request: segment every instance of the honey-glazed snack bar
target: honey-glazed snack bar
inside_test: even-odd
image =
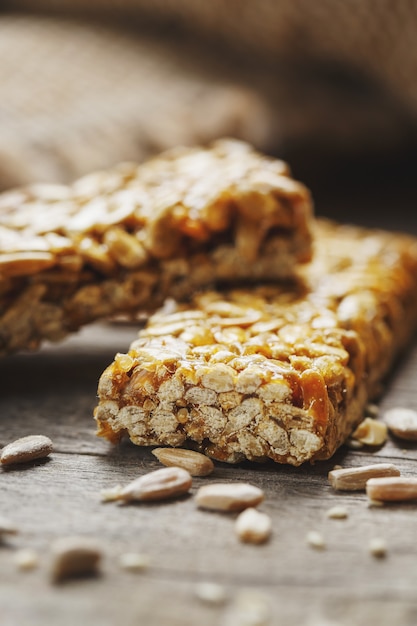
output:
[[[225,292],[207,292],[196,296],[191,305],[177,305],[153,316],[127,354],[117,354],[114,361],[102,374],[99,385],[99,404],[95,412],[99,434],[113,441],[126,434],[138,445],[191,446],[218,460],[229,462],[272,459],[277,462],[298,465],[306,461],[329,458],[346,439],[362,418],[364,407],[378,389],[395,356],[408,340],[415,326],[417,315],[417,240],[408,236],[318,221],[315,227],[315,260],[303,269],[302,277],[293,287],[274,285],[243,288]]]
[[[181,301],[200,288],[219,283],[285,279],[294,275],[296,265],[310,260],[312,247],[311,225],[312,207],[310,195],[305,187],[291,178],[286,163],[258,154],[246,143],[222,140],[207,148],[177,149],[142,164],[122,164],[109,171],[95,173],[76,181],[72,186],[36,185],[0,195],[0,354],[37,347],[43,339],[57,340],[88,322],[120,313],[135,314],[140,310],[153,311],[169,296]]]

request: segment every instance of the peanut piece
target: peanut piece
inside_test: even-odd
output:
[[[41,435],[30,435],[16,440],[3,448],[0,457],[0,463],[3,465],[9,465],[29,462],[33,460],[47,457],[53,451],[53,443],[48,437]]]
[[[413,500],[417,499],[417,478],[395,477],[386,477],[382,478],[373,478],[367,481],[366,486],[366,493],[371,501],[387,502],[404,501]]]
[[[53,559],[52,566],[52,578],[53,582],[57,583],[71,578],[97,575],[98,565],[102,555],[101,551],[95,542],[85,537],[65,537],[56,540],[52,546]]]
[[[334,489],[349,491],[364,490],[369,479],[379,477],[400,476],[400,472],[397,467],[392,464],[384,463],[370,465],[351,468],[347,468],[335,469],[329,472],[328,477],[330,483]]]
[[[237,535],[241,541],[245,542],[258,544],[266,542],[270,538],[272,527],[272,523],[271,519],[267,514],[259,512],[254,508],[246,508],[237,518],[235,525],[235,530]]]
[[[384,444],[387,438],[387,426],[382,422],[377,421],[369,417],[367,417],[361,422],[352,435],[353,438],[366,445],[377,446]]]
[[[196,497],[196,502],[199,507],[207,509],[223,511],[240,511],[249,507],[253,507],[260,503],[264,498],[264,494],[262,490],[248,483],[213,483],[199,488]]]
[[[417,411],[405,408],[398,407],[388,410],[384,415],[384,420],[389,430],[397,437],[406,440],[413,441],[417,441]]]
[[[205,476],[211,474],[214,469],[214,465],[210,458],[198,452],[192,450],[177,448],[157,448],[152,450],[152,454],[164,465],[170,467],[179,467],[188,471],[191,476]]]

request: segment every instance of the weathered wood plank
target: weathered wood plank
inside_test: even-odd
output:
[[[325,480],[324,466],[299,471],[292,468],[269,469],[217,468],[218,479],[249,480],[265,488],[266,501],[262,506],[274,519],[274,535],[269,545],[254,547],[239,544],[232,533],[234,515],[223,515],[196,510],[192,498],[166,504],[122,506],[99,503],[98,492],[101,487],[133,477],[157,465],[145,454],[138,468],[137,459],[115,464],[102,457],[58,454],[48,462],[1,473],[2,513],[12,517],[21,529],[21,533],[0,550],[0,600],[3,614],[13,624],[54,624],[58,614],[64,616],[63,624],[72,624],[83,615],[92,624],[109,624],[118,617],[127,625],[138,619],[150,624],[209,624],[223,615],[223,609],[209,609],[199,605],[194,596],[193,585],[197,580],[219,581],[234,593],[241,588],[262,590],[275,617],[271,624],[299,624],[311,617],[338,616],[339,624],[364,623],[371,618],[387,624],[387,614],[401,624],[413,624],[411,616],[416,615],[417,549],[415,542],[415,506],[369,509],[362,494],[334,494]],[[87,534],[101,539],[106,556],[103,576],[97,581],[86,580],[56,588],[49,583],[48,550],[51,539],[67,534]],[[137,576],[118,571],[117,558],[123,551],[141,551],[151,556],[151,569]],[[12,561],[14,549],[28,546],[39,549],[42,564],[38,571],[26,574],[16,572]],[[376,561],[367,553],[367,542],[375,535],[386,537],[390,553],[385,561]],[[327,550],[318,553],[305,545],[304,537],[309,529],[321,530],[327,542]],[[325,519],[326,508],[337,503],[347,504],[350,515],[345,522]]]
[[[25,594],[12,580],[6,583],[0,596],[2,609],[2,626],[43,626],[47,624],[58,624],[62,626],[73,626],[77,623],[98,624],[104,626],[145,624],[149,626],[191,626],[200,625],[236,626],[247,623],[236,618],[232,600],[239,594],[250,592],[260,595],[267,608],[268,619],[258,623],[280,626],[321,625],[336,624],[340,626],[367,626],[374,624],[389,626],[396,624],[403,626],[416,626],[417,608],[415,604],[384,596],[372,597],[362,591],[355,595],[345,591],[328,590],[317,597],[317,590],[302,586],[261,590],[257,587],[243,589],[237,585],[229,587],[230,601],[224,606],[216,607],[206,606],[197,600],[194,594],[194,582],[188,581],[156,580],[150,576],[130,576],[119,571],[116,576],[107,576],[102,580],[76,582],[54,589],[52,594],[46,583],[29,574],[31,594]],[[107,598],[103,594],[103,584],[106,584]]]
[[[341,626],[398,623],[411,626],[417,622],[417,546],[415,542],[416,503],[369,509],[365,495],[335,493],[327,483],[327,473],[335,463],[354,465],[385,459],[394,460],[405,474],[416,474],[417,446],[391,439],[380,451],[341,449],[331,461],[301,468],[246,463],[236,467],[217,464],[214,476],[195,480],[194,490],[208,480],[247,480],[264,488],[267,497],[261,508],[273,518],[274,534],[267,546],[240,545],[233,533],[234,516],[198,511],[192,497],[164,504],[121,506],[99,502],[99,489],[122,483],[159,466],[149,450],[138,448],[126,442],[114,447],[96,437],[92,413],[98,376],[117,351],[126,349],[137,330],[131,327],[90,327],[60,346],[46,347],[38,354],[13,356],[0,362],[0,444],[30,433],[49,434],[57,447],[50,460],[15,469],[0,469],[0,512],[14,520],[22,532],[0,547],[0,601],[2,626],[72,625],[82,618],[93,626],[117,623],[183,626],[192,624],[230,626],[232,601],[224,607],[206,607],[194,597],[195,581],[218,581],[228,589],[232,598],[244,587],[263,593],[271,610],[270,624],[287,625],[335,623]],[[106,557],[100,579],[84,580],[57,587],[49,583],[49,545],[55,537],[71,534],[87,534],[101,539]],[[397,405],[417,407],[417,347],[399,362],[381,400],[381,410]],[[123,551],[143,551],[151,557],[151,568],[137,576],[120,571],[116,560]],[[40,569],[27,574],[17,571],[12,558],[19,547],[34,547],[41,553]],[[368,541],[375,536],[384,536],[390,549],[386,560],[376,560],[368,554]],[[328,546],[320,553],[306,546],[305,536],[310,529],[322,532]],[[346,521],[326,519],[328,507],[344,503],[350,514]]]
[[[107,443],[95,436],[95,426],[92,415],[96,400],[97,382],[102,371],[112,360],[116,352],[126,350],[137,333],[137,328],[133,326],[96,324],[84,329],[61,344],[46,346],[38,353],[16,355],[0,360],[0,413],[1,417],[0,432],[0,445],[26,434],[38,432],[51,437],[57,449],[65,451],[88,453],[106,453],[109,447]]]

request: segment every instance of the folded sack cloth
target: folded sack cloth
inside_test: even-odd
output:
[[[323,146],[328,150],[346,153],[383,149],[388,152],[409,145],[411,128],[415,129],[417,114],[417,88],[415,77],[417,58],[415,39],[417,16],[413,3],[393,3],[389,0],[318,0],[314,2],[307,0],[230,0],[211,0],[92,0],[88,3],[79,0],[7,0],[11,9],[53,12],[61,16],[74,14],[109,20],[129,20],[129,26],[135,26],[139,38],[151,28],[172,36],[174,48],[181,45],[185,33],[206,46],[210,58],[217,59],[220,68],[228,67],[228,76],[247,81],[270,99],[280,123],[284,142],[302,142],[303,151],[311,140],[315,143],[314,151]],[[227,51],[233,51],[234,59],[228,59]]]
[[[221,136],[231,136],[249,141],[261,149],[274,137],[274,122],[270,111],[254,90],[224,81],[204,68],[204,59],[193,57],[161,40],[133,37],[122,30],[76,21],[44,17],[5,15],[0,15],[0,188],[4,189],[34,182],[69,182],[88,172],[111,166],[120,161],[140,161],[154,153],[179,145],[205,144]]]

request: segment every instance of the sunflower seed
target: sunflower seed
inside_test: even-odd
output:
[[[182,468],[188,471],[191,476],[205,476],[211,474],[214,469],[214,465],[211,459],[203,454],[192,450],[177,448],[157,448],[152,451],[152,453],[163,465],[172,467],[173,466]]]
[[[264,498],[264,494],[262,490],[248,483],[214,483],[201,486],[196,495],[196,502],[199,507],[209,509],[223,511],[239,511],[249,507],[253,507],[260,503]]]
[[[3,465],[9,465],[29,462],[33,460],[47,457],[53,451],[53,443],[48,437],[41,435],[31,435],[16,440],[13,442],[5,446],[1,452],[0,459],[0,463]]]

